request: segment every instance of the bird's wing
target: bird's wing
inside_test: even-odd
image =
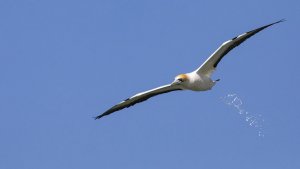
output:
[[[112,113],[120,110],[134,105],[137,103],[142,102],[152,97],[160,94],[167,93],[172,91],[181,90],[178,86],[169,84],[167,85],[161,86],[157,88],[154,88],[154,89],[139,93],[123,101],[112,107],[100,115],[94,118],[97,119],[98,119],[104,116],[108,115]]]
[[[252,36],[266,28],[273,25],[284,21],[285,20],[281,20],[276,22],[275,22],[250,31],[233,38],[232,39],[225,42],[205,61],[196,71],[199,74],[210,76],[213,72],[223,57],[234,48],[236,47]]]

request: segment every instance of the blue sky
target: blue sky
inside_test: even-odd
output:
[[[263,169],[300,168],[300,134],[299,91],[300,79],[299,57],[300,2],[295,0],[283,1],[260,0],[246,1],[230,0],[226,1],[166,0],[139,1],[135,0],[114,1],[110,0],[88,0],[84,1],[58,0],[47,1],[29,0],[1,0],[0,5],[0,125],[0,168],[11,169],[46,169],[85,168],[134,169],[171,168],[175,169],[188,168]],[[222,79],[210,92],[174,92],[159,96],[96,121],[91,119],[120,101],[136,93],[169,83],[178,74],[193,71],[224,41],[244,32],[286,17],[287,21],[266,29],[248,40],[226,56],[219,65],[213,77]],[[228,104],[221,98],[234,93],[244,103],[238,108]],[[250,116],[257,120],[259,127],[250,126],[251,120],[246,121]],[[264,137],[260,136],[258,132],[263,132]],[[243,110],[241,115],[238,109]]]

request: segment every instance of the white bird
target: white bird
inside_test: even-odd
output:
[[[137,103],[142,102],[154,96],[161,94],[179,90],[183,90],[202,91],[210,90],[215,85],[218,80],[212,80],[211,75],[216,68],[218,64],[224,56],[234,48],[252,36],[266,28],[273,25],[285,21],[281,20],[261,27],[250,31],[233,38],[223,43],[199,68],[192,72],[178,75],[172,83],[167,85],[161,86],[157,88],[143,92],[137,94],[123,101],[112,107],[100,115],[94,118],[99,119],[105,116],[120,110],[134,105]]]

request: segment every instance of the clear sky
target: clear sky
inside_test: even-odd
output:
[[[223,1],[205,0],[153,0],[149,1],[133,0],[53,0],[49,1],[29,0],[1,0],[0,6],[0,169],[85,169],[166,169],[198,168],[213,169],[265,169],[300,168],[300,113],[299,109],[300,61],[299,49],[300,11],[300,0],[254,0],[250,1],[230,0]],[[170,83],[177,74],[193,71],[223,42],[237,35],[283,18],[288,19],[259,33],[232,51],[223,59],[213,77],[222,79],[210,92],[175,92],[161,95],[96,121],[92,117],[98,115],[122,100],[139,92]],[[228,104],[228,94],[235,94],[243,103]]]

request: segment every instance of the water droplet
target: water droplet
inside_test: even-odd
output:
[[[238,114],[242,116],[244,116],[245,120],[249,125],[250,126],[254,128],[257,128],[258,136],[263,137],[264,137],[264,135],[262,131],[263,129],[263,124],[265,120],[263,118],[261,114],[258,114],[252,113],[243,109],[243,102],[241,98],[239,98],[237,94],[233,93],[234,94],[228,94],[225,96],[220,98],[226,105],[234,107]]]

